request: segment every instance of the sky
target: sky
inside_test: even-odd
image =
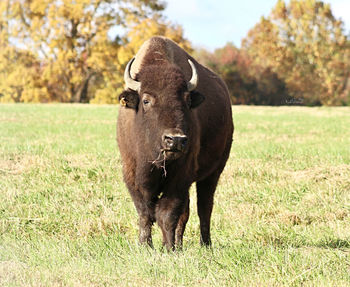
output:
[[[268,16],[270,12],[278,0],[167,0],[167,7],[164,13],[171,22],[181,25],[184,29],[184,34],[187,39],[190,40],[194,47],[202,47],[212,51],[223,46],[228,42],[232,42],[238,47],[240,47],[241,41],[247,34],[250,29],[260,20],[261,16]],[[350,33],[350,0],[324,0],[324,2],[331,4],[331,8],[336,18],[341,18],[345,23],[346,33]]]

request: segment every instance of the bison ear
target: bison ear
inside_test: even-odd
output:
[[[191,102],[190,107],[191,109],[194,108],[198,107],[205,99],[205,97],[200,93],[196,91],[191,91],[190,94],[191,101],[189,102]]]
[[[120,94],[119,96],[119,100],[120,104],[124,107],[135,109],[137,109],[139,102],[139,96],[137,92],[129,89]]]

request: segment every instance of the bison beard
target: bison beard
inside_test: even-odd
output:
[[[121,107],[119,113],[117,129],[117,139],[122,159],[124,180],[133,200],[139,216],[139,241],[152,246],[151,227],[155,221],[160,226],[163,236],[163,244],[169,250],[182,246],[183,235],[189,216],[189,188],[194,181],[197,185],[197,207],[200,220],[201,244],[210,245],[210,221],[213,205],[213,198],[217,183],[229,155],[232,140],[233,128],[230,102],[225,84],[214,74],[199,64],[171,40],[155,36],[145,43],[134,59],[127,65],[125,73],[126,90],[119,96]],[[131,69],[134,69],[135,79],[131,78]],[[180,56],[178,61],[173,60]]]

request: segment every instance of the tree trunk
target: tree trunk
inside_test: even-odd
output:
[[[88,95],[88,91],[89,81],[91,77],[91,75],[88,76],[88,77],[83,83],[79,90],[79,102],[82,103],[87,103],[89,102]]]
[[[91,72],[85,79],[84,79],[82,83],[77,86],[75,86],[72,84],[70,88],[71,94],[71,102],[74,103],[88,103],[90,99],[88,98],[88,94],[89,82],[93,75]]]

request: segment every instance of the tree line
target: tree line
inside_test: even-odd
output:
[[[346,34],[343,22],[332,14],[330,5],[317,0],[292,0],[288,3],[282,0],[278,1],[268,17],[264,17],[250,30],[239,48],[230,43],[212,52],[202,49],[194,49],[189,40],[185,39],[182,27],[172,23],[163,16],[164,2],[157,0],[5,0],[0,2],[0,102],[50,102],[117,103],[117,96],[123,88],[123,73],[125,65],[145,40],[154,35],[161,35],[171,38],[191,54],[203,64],[220,74],[227,84],[234,104],[249,104],[278,105],[293,104],[316,105],[350,105],[350,36]]]

